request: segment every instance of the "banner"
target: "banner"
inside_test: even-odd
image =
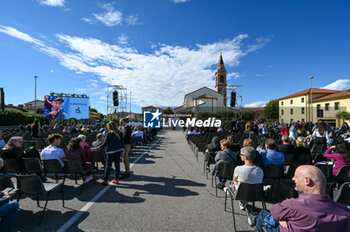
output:
[[[44,115],[45,118],[52,119],[67,119],[71,118],[82,119],[88,119],[89,117],[89,98],[83,98],[63,97],[45,96]]]

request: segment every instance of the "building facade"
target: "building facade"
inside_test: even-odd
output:
[[[339,127],[342,122],[336,118],[336,114],[341,111],[350,111],[350,90],[341,91],[333,90],[321,89],[313,88],[311,89],[307,89],[294,94],[289,95],[285,97],[278,99],[279,103],[279,119],[280,123],[287,122],[287,123],[300,121],[301,122],[310,122],[308,121],[316,122],[319,120],[323,120],[334,126]]]

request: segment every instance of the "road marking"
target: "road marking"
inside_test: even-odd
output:
[[[69,220],[62,226],[56,231],[58,232],[64,232],[68,230],[85,212],[87,212],[90,207],[111,188],[110,184],[109,186],[104,187],[95,197],[86,204]],[[137,158],[130,166],[130,168],[134,165],[142,158],[147,154],[147,151],[146,151]],[[154,142],[148,150],[148,151],[152,149],[161,139],[161,137],[155,142]]]

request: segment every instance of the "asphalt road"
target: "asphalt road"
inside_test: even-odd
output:
[[[101,186],[102,173],[98,174],[97,184],[88,183],[84,189],[83,194],[79,195],[79,186],[74,184],[74,180],[66,180],[65,189],[66,208],[62,207],[62,203],[58,192],[52,195],[42,225],[38,226],[39,219],[42,209],[37,207],[35,198],[25,197],[20,200],[20,211],[17,217],[14,231],[58,231],[106,231],[233,231],[232,216],[230,212],[224,212],[224,193],[219,191],[220,198],[215,197],[215,189],[211,187],[211,181],[206,179],[203,173],[203,155],[199,154],[198,162],[189,147],[181,131],[163,131],[159,136],[158,142],[149,151],[150,145],[134,152],[131,156],[132,162],[145,153],[132,168],[133,174],[129,179],[121,180],[119,184],[108,187]],[[255,231],[248,225],[244,212],[240,211],[237,203],[235,202],[237,229],[241,231]],[[44,206],[44,198],[41,198],[40,205]],[[96,202],[90,202],[95,198]]]

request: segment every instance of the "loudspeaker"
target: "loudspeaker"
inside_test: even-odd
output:
[[[5,108],[5,98],[4,89],[2,88],[0,88],[0,108],[3,112]]]
[[[118,91],[115,90],[113,93],[113,105],[115,106],[119,106]]]
[[[235,107],[236,103],[236,92],[232,91],[231,92],[231,96],[230,107]]]

